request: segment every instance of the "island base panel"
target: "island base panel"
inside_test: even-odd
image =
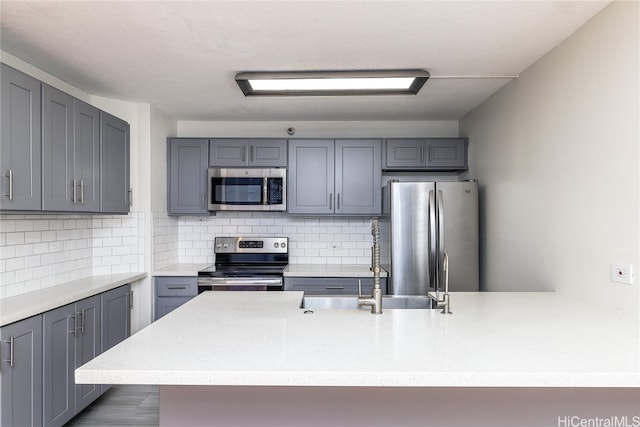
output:
[[[212,386],[160,386],[160,427],[211,426],[238,427],[270,426],[277,427],[297,426],[332,427],[344,425],[355,426],[433,426],[463,427],[472,425],[478,427],[501,427],[570,426],[587,419],[604,418],[620,420],[629,425],[640,425],[640,389],[628,388],[476,388],[330,387]]]

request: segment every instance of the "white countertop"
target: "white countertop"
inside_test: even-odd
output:
[[[355,386],[484,387],[640,387],[639,323],[636,319],[553,293],[457,293],[452,296],[452,315],[442,315],[439,310],[387,310],[377,317],[366,310],[316,310],[310,315],[299,308],[302,292],[205,292],[75,371],[77,383],[187,385]]]
[[[284,277],[373,277],[373,273],[370,269],[370,265],[352,264],[289,264],[284,273]],[[387,277],[387,272],[383,270],[381,272],[381,277]]]
[[[62,306],[109,290],[141,279],[146,277],[146,273],[123,273],[118,274],[93,276],[38,290],[0,300],[0,327]]]
[[[210,266],[212,264],[194,263],[176,263],[153,271],[152,276],[197,276],[199,271],[204,269]]]

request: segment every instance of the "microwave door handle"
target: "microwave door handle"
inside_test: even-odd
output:
[[[263,182],[262,195],[263,205],[267,205],[268,203],[267,194],[268,196],[268,180],[270,180],[266,177],[263,178]]]

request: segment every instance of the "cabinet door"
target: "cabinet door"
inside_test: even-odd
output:
[[[41,85],[39,81],[1,63],[1,83],[0,92],[1,96],[0,119],[2,124],[0,134],[0,210],[41,210],[42,205],[41,146]]]
[[[125,285],[106,292],[102,294],[102,353],[130,336],[131,302],[131,285]]]
[[[101,112],[100,176],[101,194],[101,211],[107,213],[128,213],[130,205],[130,137],[129,124],[105,112]]]
[[[399,169],[424,168],[426,165],[426,156],[425,152],[426,146],[425,139],[419,139],[404,138],[400,139],[386,139],[386,157],[385,167]]]
[[[467,154],[468,139],[464,138],[426,138],[428,156],[426,165],[428,169],[437,170],[464,170],[468,169]]]
[[[290,140],[288,152],[289,173],[288,188],[288,212],[292,214],[317,214],[322,215],[333,214],[335,205],[334,200],[334,140]]]
[[[100,111],[96,108],[75,98],[74,103],[74,153],[75,175],[77,190],[77,197],[75,207],[75,211],[100,212]]]
[[[335,144],[335,188],[336,198],[335,213],[346,215],[361,215],[366,214],[381,215],[381,179],[382,175],[381,152],[381,140],[371,139],[369,140],[337,140]]]
[[[209,143],[208,139],[170,139],[168,153],[169,158],[168,185],[168,205],[167,209],[169,214],[208,214],[207,201],[207,176]]]
[[[43,362],[43,425],[48,426],[61,426],[71,419],[75,414],[75,385],[73,380],[75,365],[75,336],[77,331],[76,327],[75,304],[71,304],[43,313],[43,335],[44,341]]]
[[[99,294],[93,297],[84,299],[76,303],[75,308],[77,319],[77,329],[75,347],[75,364],[74,368],[78,368],[97,356],[101,353],[101,298]],[[101,393],[101,389],[100,385],[92,384],[75,384],[75,413],[78,413],[94,400],[99,397]]]
[[[211,139],[210,150],[210,158],[209,162],[210,166],[221,167],[239,167],[248,165],[248,139],[217,139]]]
[[[252,139],[248,141],[249,153],[249,166],[264,167],[287,167],[287,141],[284,139]]]
[[[42,353],[42,316],[38,315],[0,328],[0,344],[1,398],[0,425],[5,426],[42,426],[42,368],[43,364]]]
[[[192,299],[194,297],[161,297],[156,299],[156,303],[155,316],[154,320],[157,320]]]
[[[73,97],[47,85],[42,84],[42,100],[43,104],[42,113],[42,146],[43,160],[42,164],[43,184],[43,210],[58,211],[73,211],[77,198],[77,188],[74,173],[74,134],[73,130],[74,108],[74,101]]]

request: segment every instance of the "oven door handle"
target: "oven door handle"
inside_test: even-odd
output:
[[[278,285],[282,284],[282,278],[262,278],[240,277],[198,277],[198,285],[221,286],[236,286],[259,285]]]

